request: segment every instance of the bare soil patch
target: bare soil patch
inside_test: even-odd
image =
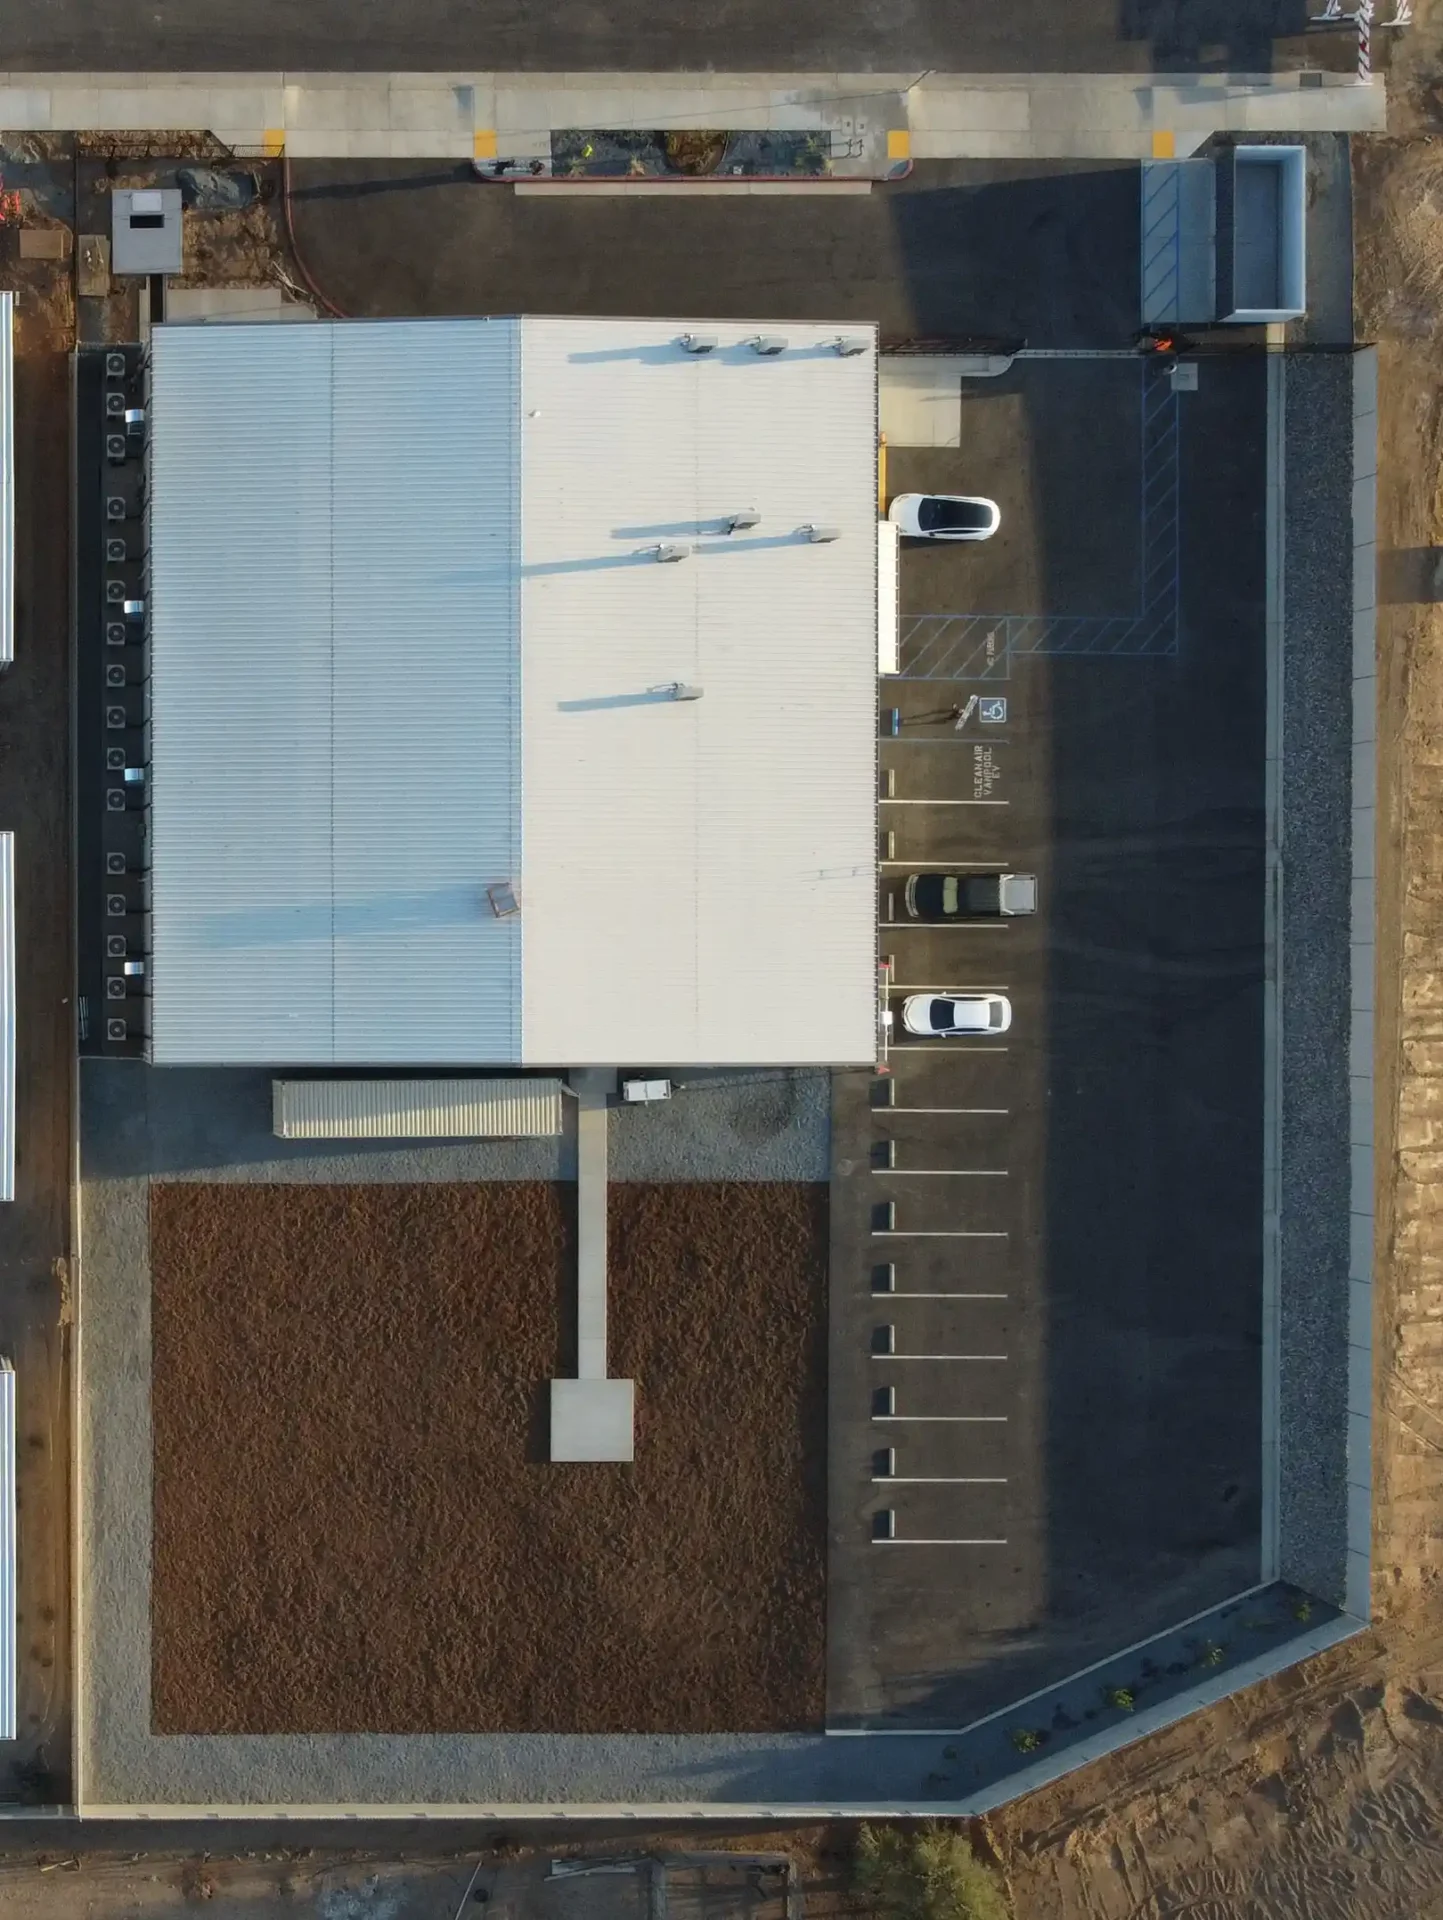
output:
[[[152,1193],[154,1501],[152,1704],[157,1733],[763,1731],[817,1727],[824,1712],[826,1187],[818,1185],[625,1185],[611,1189],[611,1371],[638,1382],[634,1465],[551,1465],[546,1458],[546,1381],[573,1368],[573,1188],[533,1183],[375,1187],[158,1185]]]

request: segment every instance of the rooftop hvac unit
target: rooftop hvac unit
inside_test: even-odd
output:
[[[104,412],[107,417],[123,420],[126,412],[126,406],[125,395],[119,391],[111,391],[104,394]]]
[[[788,344],[787,337],[778,335],[759,334],[748,339],[745,344],[749,346],[756,355],[763,357],[777,357],[786,351]]]
[[[127,940],[124,934],[113,933],[106,936],[106,953],[108,958],[124,958],[127,951]]]
[[[109,770],[119,771],[124,769],[126,762],[126,750],[124,746],[117,745],[106,750],[106,765]]]
[[[106,624],[106,643],[110,646],[123,646],[127,638],[127,631],[123,621],[111,621]]]
[[[682,561],[688,556],[689,548],[682,544],[670,542],[662,542],[645,550],[657,563],[674,563]]]
[[[126,461],[129,451],[126,435],[122,433],[108,434],[105,443],[106,457],[113,464],[122,464]]]
[[[760,524],[761,516],[755,508],[748,508],[729,515],[724,524],[724,530],[728,535],[753,528]]]
[[[868,343],[865,338],[838,336],[831,343],[833,351],[840,357],[853,357],[865,353]]]
[[[126,357],[122,352],[110,351],[105,354],[105,376],[107,380],[123,380],[127,373]]]
[[[715,351],[719,342],[715,334],[686,332],[680,337],[677,344],[686,352],[696,355],[705,355]]]
[[[106,896],[106,913],[109,918],[124,918],[128,911],[128,907],[125,894],[113,893]]]
[[[124,1042],[128,1037],[128,1029],[127,1022],[122,1018],[108,1018],[106,1025],[107,1040],[114,1042]]]
[[[123,875],[127,870],[126,856],[122,852],[112,851],[106,855],[106,870],[109,875]]]
[[[113,812],[125,811],[127,806],[127,797],[124,787],[107,789],[106,796],[106,806],[108,811]]]
[[[124,688],[126,684],[126,668],[117,662],[107,666],[105,670],[105,685],[110,688]]]
[[[124,978],[112,976],[106,980],[106,998],[112,1000],[124,1000],[127,995],[127,984]]]
[[[126,517],[126,502],[122,496],[108,496],[106,500],[106,518],[111,521],[123,521]]]
[[[127,558],[127,544],[124,536],[111,536],[106,543],[106,560],[110,563],[123,563]]]
[[[126,598],[126,590],[124,580],[114,579],[106,582],[105,595],[107,602],[118,604],[124,602]]]
[[[122,706],[110,706],[106,708],[105,721],[107,729],[112,730],[124,729],[127,724],[126,709]]]
[[[830,543],[840,538],[840,528],[835,526],[810,524],[803,527],[800,531],[809,543]]]

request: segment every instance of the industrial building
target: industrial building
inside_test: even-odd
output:
[[[124,980],[124,1021],[155,1064],[411,1065],[870,1062],[875,1043],[876,340],[871,328],[719,326],[629,320],[524,318],[154,329],[148,359],[145,627],[150,721],[144,772],[144,968]]]

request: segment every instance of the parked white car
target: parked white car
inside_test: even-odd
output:
[[[887,518],[904,537],[967,541],[980,541],[991,537],[1000,527],[1001,515],[997,503],[989,498],[977,496],[954,496],[908,493],[896,496],[891,502]]]
[[[905,999],[902,1011],[903,1024],[907,1031],[917,1035],[944,1036],[955,1034],[994,1034],[1006,1032],[1011,1025],[1011,1006],[1006,996],[995,993],[970,995],[914,994]]]

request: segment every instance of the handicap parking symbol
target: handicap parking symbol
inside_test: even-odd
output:
[[[1005,696],[982,697],[979,703],[979,720],[985,724],[1004,724],[1007,719],[1008,702]]]

